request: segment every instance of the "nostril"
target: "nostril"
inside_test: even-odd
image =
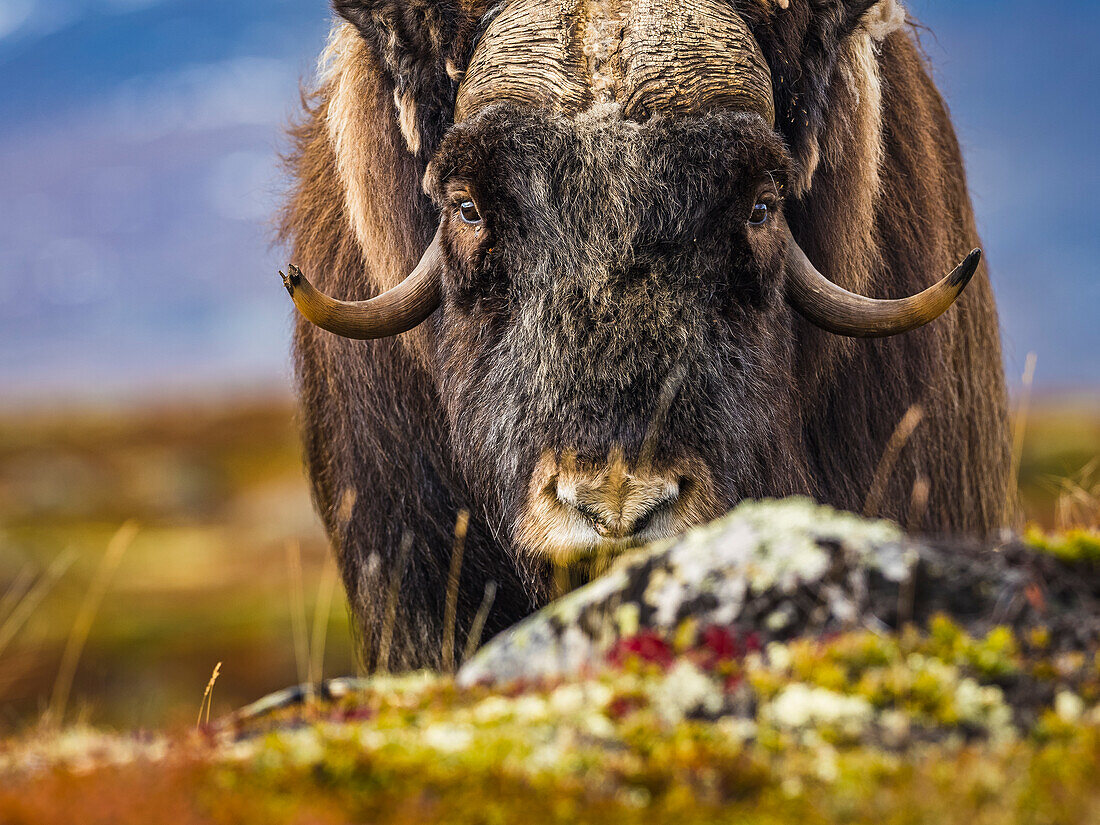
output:
[[[576,487],[569,484],[564,484],[555,478],[548,487],[548,492],[552,491],[558,502],[581,516],[595,528],[602,530],[607,526],[604,520],[596,510],[587,504],[578,500]]]
[[[594,484],[558,477],[548,486],[559,503],[583,519],[601,536],[623,539],[639,535],[654,525],[655,521],[672,510],[694,483],[688,477],[641,477],[630,475],[625,483],[609,487],[601,476]]]
[[[656,500],[649,505],[648,509],[636,518],[631,528],[630,533],[634,535],[640,534],[650,527],[653,521],[659,516],[671,509],[678,499],[676,492],[672,494],[660,500]]]
[[[649,527],[655,516],[659,513],[662,508],[657,508],[646,513],[635,521],[630,532],[631,535],[636,535],[644,532]]]
[[[604,518],[594,509],[583,504],[572,505],[577,512],[594,526],[599,531],[603,532],[609,529],[611,526],[608,520]]]

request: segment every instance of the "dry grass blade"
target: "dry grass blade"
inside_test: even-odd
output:
[[[69,570],[78,555],[74,549],[68,549],[53,560],[44,574],[15,605],[0,625],[0,653],[1,655],[55,584]]]
[[[306,684],[309,679],[309,658],[303,576],[300,544],[295,541],[287,542],[287,564],[288,568],[291,623],[298,678],[299,684]]]
[[[21,650],[5,657],[0,668],[0,701],[18,683],[28,677],[40,664],[41,660],[40,651],[33,650]],[[4,721],[9,721],[11,730],[17,730],[22,727],[23,719],[14,708],[0,704],[0,712],[10,718],[6,720],[0,718],[0,740],[5,735],[2,726]]]
[[[898,626],[903,627],[912,622],[916,595],[915,556],[906,560],[907,574],[899,589],[898,596]],[[916,531],[923,520],[927,511],[931,488],[930,479],[920,474],[914,483],[910,499],[910,508],[906,528],[911,533]]]
[[[313,619],[313,626],[310,647],[310,669],[309,680],[311,684],[320,685],[323,680],[324,660],[330,614],[337,583],[337,571],[334,558],[330,555],[324,568],[318,590]]]
[[[1006,493],[1006,511],[1011,519],[1017,516],[1020,510],[1019,487],[1019,477],[1024,449],[1027,426],[1030,410],[1032,391],[1037,363],[1037,354],[1032,352],[1027,355],[1022,381],[1022,390],[1013,426],[1013,446],[1010,471]]]
[[[375,647],[375,642],[380,639],[378,623],[373,615],[369,620],[365,617],[361,617],[361,621],[352,623],[353,636],[357,642],[356,646],[358,653],[355,658],[356,675],[361,678],[370,676],[372,665],[371,657]],[[358,581],[356,585],[358,592],[374,592],[381,588],[381,556],[376,552],[372,552],[367,558],[366,562],[358,572]],[[356,613],[355,606],[348,604],[349,612]]]
[[[391,577],[384,620],[379,639],[378,656],[375,668],[379,671],[386,674],[389,670],[389,662],[396,622],[397,606],[400,587],[408,557],[411,550],[413,538],[410,534],[405,534],[400,545],[396,566]]]
[[[920,405],[913,405],[907,411],[897,426],[888,443],[877,468],[866,500],[863,513],[865,517],[872,518],[878,515],[890,480],[899,457],[902,451],[923,419],[924,411]]]
[[[444,630],[441,655],[443,672],[454,671],[455,640],[457,619],[457,605],[465,540],[469,523],[469,512],[463,509],[458,515],[455,526],[455,535],[447,586],[444,619]]]
[[[931,490],[930,480],[925,475],[920,475],[914,483],[910,499],[910,508],[905,527],[908,532],[913,533],[918,531],[927,513]]]
[[[567,594],[574,588],[574,580],[569,565],[555,564],[553,570],[553,585],[552,596],[555,600]]]
[[[1059,479],[1056,487],[1055,520],[1056,529],[1063,532],[1078,529],[1087,530],[1100,529],[1100,456],[1091,461],[1075,475],[1070,478]]]
[[[80,608],[65,647],[52,694],[47,718],[57,725],[62,723],[79,661],[96,616],[122,558],[137,536],[138,526],[134,521],[128,521],[122,525],[110,540]]]
[[[665,425],[669,410],[679,391],[687,374],[687,370],[683,363],[679,363],[667,374],[655,407],[648,423],[646,431],[636,464],[638,472],[647,472],[651,469],[658,440]]]
[[[486,622],[496,596],[497,584],[491,580],[486,583],[482,602],[476,615],[467,638],[464,650],[463,661],[468,661],[474,654],[480,645]]]
[[[25,596],[34,581],[34,566],[32,562],[27,562],[16,575],[0,601],[0,618],[9,615],[15,607]]]
[[[210,715],[212,703],[212,691],[219,676],[223,662],[218,662],[215,667],[205,689],[202,702],[200,708],[196,728],[200,728],[204,721],[204,710],[205,712],[205,722],[209,724]]]

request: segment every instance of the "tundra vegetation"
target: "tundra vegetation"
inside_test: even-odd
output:
[[[43,697],[40,724],[0,746],[0,821],[225,822],[622,821],[1089,822],[1100,813],[1094,775],[1100,761],[1100,551],[1094,442],[1048,494],[1046,513],[1062,530],[1004,534],[1028,452],[1012,453],[996,313],[950,120],[897,0],[581,2],[567,12],[528,0],[502,4],[341,0],[323,72],[296,133],[283,232],[296,260],[283,280],[297,307],[296,356],[307,469],[328,541],[300,544],[311,523],[299,486],[264,482],[285,454],[269,450],[270,412],[251,410],[239,440],[216,419],[188,414],[121,433],[116,423],[15,422],[4,486],[15,494],[4,543],[50,562],[14,564],[0,606],[0,649],[10,690]],[[122,669],[140,641],[162,660],[142,671],[163,679],[175,651],[155,644],[157,621],[182,649],[219,650],[194,681],[194,730],[117,734],[70,721],[93,661],[124,711],[154,694]],[[272,621],[272,555],[285,554],[286,642],[302,685],[225,715],[230,673],[256,675],[263,650],[216,631]],[[338,583],[343,582],[365,678],[324,681]],[[87,528],[106,551],[83,570],[84,592],[69,590],[81,553],[63,549]],[[233,606],[234,618],[204,625],[188,595],[200,586]],[[47,610],[70,610],[45,691],[39,650],[61,624]],[[308,605],[306,565],[328,546],[334,557]],[[199,431],[217,434],[222,448],[203,452]],[[1095,409],[1081,415],[1095,442]]]
[[[1097,664],[1028,629],[995,626],[972,634],[946,616],[893,635],[864,630],[770,645],[747,628],[688,628],[670,638],[639,634],[608,652],[606,669],[590,678],[460,690],[448,676],[380,676],[363,690],[194,733],[196,716],[210,672],[223,660],[210,717],[216,721],[273,689],[301,681],[295,659],[294,580],[284,542],[301,541],[306,623],[311,626],[325,562],[325,543],[313,523],[286,405],[225,410],[161,410],[138,416],[6,417],[0,430],[5,594],[27,563],[42,571],[66,547],[77,548],[78,558],[0,657],[8,732],[0,748],[0,822],[69,822],[77,809],[88,822],[278,823],[472,821],[651,821],[654,815],[705,823],[726,816],[754,821],[867,822],[1094,822],[1100,734],[1095,718]],[[1097,476],[1080,473],[1100,451],[1095,405],[1070,401],[1032,409],[1020,468],[1024,508],[1045,550],[1080,566],[1082,581],[1096,575]],[[128,517],[141,527],[93,624],[64,726],[39,725],[40,697],[50,697],[69,629],[110,538]],[[325,675],[353,673],[347,623],[337,592],[326,646]],[[1039,689],[1030,696],[1017,692],[1025,673]],[[759,697],[751,719],[743,701],[748,689]]]

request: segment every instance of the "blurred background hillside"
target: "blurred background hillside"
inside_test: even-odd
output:
[[[130,518],[139,526],[91,629],[68,712],[129,726],[192,721],[212,668],[225,661],[214,699],[216,713],[297,680],[323,641],[327,674],[353,669],[339,587],[327,605],[332,572],[306,490],[293,428],[288,359],[290,307],[275,273],[285,260],[273,243],[270,218],[278,206],[284,126],[297,115],[299,83],[308,84],[329,26],[328,5],[314,0],[0,0],[0,525],[0,734],[38,716],[48,704],[63,649],[112,535]],[[1096,78],[1100,76],[1100,5],[1090,0],[909,0],[908,7],[928,28],[922,41],[954,113],[1003,317],[1007,373],[1017,386],[1029,351],[1039,356],[1021,477],[1030,517],[1052,525],[1059,495],[1095,493],[1100,449],[1100,167]]]

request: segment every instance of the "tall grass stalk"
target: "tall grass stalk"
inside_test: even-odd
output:
[[[59,579],[63,577],[77,558],[77,552],[71,548],[66,550],[53,560],[45,572],[31,588],[14,605],[10,613],[0,621],[0,655],[5,650]]]
[[[299,684],[306,684],[309,680],[309,656],[304,589],[300,544],[296,541],[289,541],[286,546],[287,552],[288,581],[290,604],[290,615],[296,664]]]
[[[927,513],[931,490],[931,484],[929,478],[922,474],[915,480],[911,494],[909,512],[905,527],[908,532],[917,532]]]
[[[338,578],[335,560],[330,553],[322,573],[314,611],[312,633],[310,644],[310,669],[309,678],[310,684],[319,686],[323,680],[324,662],[330,614]]]
[[[34,581],[34,562],[27,562],[19,571],[0,600],[0,618],[9,615],[24,597]]]
[[[902,451],[924,418],[923,408],[918,404],[914,404],[907,411],[897,426],[888,443],[877,467],[865,503],[863,513],[865,517],[872,518],[878,515],[896,464]]]
[[[474,654],[480,645],[488,615],[494,602],[497,589],[496,581],[491,580],[486,583],[482,602],[472,624],[466,640],[463,657],[463,662],[468,661]]]
[[[1027,356],[1022,381],[1022,388],[1013,426],[1013,444],[1010,473],[1006,493],[1006,511],[1015,521],[1019,521],[1018,515],[1021,504],[1019,490],[1019,478],[1025,444],[1026,433],[1031,404],[1033,385],[1037,363],[1037,354],[1031,351]]]
[[[383,673],[389,673],[389,662],[397,616],[398,598],[406,564],[411,551],[413,539],[411,534],[405,533],[400,546],[396,565],[390,581],[385,614],[379,639],[378,658],[375,669]]]
[[[202,702],[200,708],[196,728],[200,728],[204,721],[204,710],[205,712],[205,723],[209,724],[212,702],[212,692],[216,682],[219,677],[223,662],[218,662],[215,667],[205,689]]]
[[[93,623],[121,560],[137,536],[139,529],[135,521],[126,521],[116,532],[109,542],[79,610],[62,655],[46,719],[59,726],[63,721],[76,671]]]
[[[1072,477],[1059,479],[1056,488],[1056,497],[1054,516],[1055,529],[1063,532],[1073,530],[1100,530],[1100,456],[1097,456]]]
[[[469,523],[469,512],[463,509],[458,515],[455,526],[454,540],[446,594],[441,660],[443,672],[454,672],[455,642],[457,618],[457,607],[465,540]]]

